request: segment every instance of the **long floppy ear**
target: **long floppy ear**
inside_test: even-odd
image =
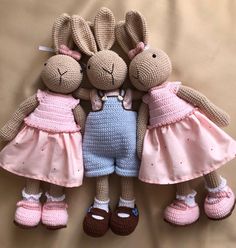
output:
[[[123,21],[121,21],[117,23],[115,30],[116,39],[118,43],[125,53],[128,54],[129,51],[134,48],[134,44],[133,46],[132,41],[125,28],[125,22]]]
[[[71,20],[72,32],[73,39],[75,43],[81,51],[90,56],[94,55],[97,51],[97,48],[95,40],[91,30],[88,23],[81,17],[77,15],[73,15]]]
[[[143,42],[146,46],[148,43],[148,31],[146,21],[144,17],[140,12],[136,11],[130,11],[126,13],[126,23],[125,27],[127,32],[132,39],[133,42],[136,46],[139,42]]]
[[[113,45],[115,41],[115,19],[113,13],[108,8],[102,7],[97,13],[95,17],[94,24],[94,32],[97,44],[99,49],[102,50],[106,50],[110,49]]]
[[[71,17],[67,14],[65,13],[61,15],[55,20],[53,27],[52,32],[53,43],[56,54],[58,54],[60,45],[65,45],[69,47],[70,48],[72,48],[73,44],[73,43],[71,27],[70,21],[71,23]]]

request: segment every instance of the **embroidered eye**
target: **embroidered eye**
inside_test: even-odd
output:
[[[88,65],[88,69],[92,68],[90,67],[92,66]]]
[[[46,64],[48,63],[44,63],[44,66],[48,65]]]
[[[156,54],[153,54],[152,57],[155,58],[156,58]]]

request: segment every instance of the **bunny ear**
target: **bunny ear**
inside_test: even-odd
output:
[[[71,48],[73,45],[73,41],[71,33],[71,27],[70,23],[71,19],[69,15],[64,13],[58,17],[54,23],[52,31],[52,35],[54,46],[54,48],[57,55],[59,52],[59,48],[61,45],[65,45]]]
[[[89,24],[90,30],[91,30],[93,35],[94,35],[94,23],[90,21],[87,21],[88,26]]]
[[[108,8],[102,7],[98,12],[95,17],[94,24],[94,30],[95,36],[98,46],[100,50],[106,50],[110,49],[113,45],[115,41],[115,19],[113,13]]]
[[[119,45],[120,45],[124,52],[128,54],[130,50],[134,48],[132,41],[130,37],[127,33],[125,27],[125,22],[123,21],[121,21],[117,23],[115,31],[116,38]]]
[[[76,44],[80,50],[89,56],[90,56],[94,55],[97,51],[96,43],[93,35],[88,23],[81,17],[76,15],[73,15],[71,20],[72,32],[73,39]]]
[[[126,23],[125,27],[127,32],[132,39],[133,42],[136,46],[139,42],[143,42],[146,46],[148,43],[148,33],[146,21],[143,15],[137,11],[130,11],[126,13]]]

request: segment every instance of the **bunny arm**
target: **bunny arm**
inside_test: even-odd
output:
[[[140,100],[144,94],[144,93],[140,91],[132,90],[132,100]]]
[[[230,119],[229,115],[222,110],[211,102],[208,98],[199,92],[189,87],[181,85],[177,93],[177,97],[178,96],[184,100],[195,106],[200,108],[214,123],[221,127],[223,127],[229,125]]]
[[[90,90],[85,88],[81,88],[81,86],[79,89],[75,91],[73,95],[78,99],[85,100],[90,100]]]
[[[85,125],[86,115],[84,110],[83,109],[80,105],[77,105],[73,110],[74,117],[77,124],[80,125],[81,129],[81,133],[83,134],[84,133]]]
[[[16,136],[20,129],[24,119],[27,116],[32,112],[33,112],[38,105],[39,104],[36,93],[34,95],[28,98],[23,102],[20,105],[16,111],[12,116],[10,120],[0,129],[0,139],[6,141],[11,141]]]
[[[149,116],[149,114],[148,105],[144,103],[141,103],[138,114],[137,129],[137,154],[140,160],[142,156],[143,145],[144,137],[146,132]]]

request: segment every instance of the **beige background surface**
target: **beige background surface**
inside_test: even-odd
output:
[[[236,138],[236,110],[235,106],[236,72],[236,0],[230,0],[139,0],[99,1],[85,0],[46,0],[0,0],[0,127],[4,124],[21,101],[28,96],[34,93],[40,80],[39,75],[48,54],[37,50],[38,45],[51,45],[50,34],[52,24],[54,20],[60,13],[65,12],[72,14],[77,13],[88,19],[92,18],[97,8],[106,6],[112,9],[117,20],[123,19],[125,11],[132,9],[140,10],[146,17],[149,24],[151,36],[150,40],[151,46],[157,46],[166,51],[171,57],[174,69],[172,79],[180,80],[186,84],[195,88],[207,95],[211,100],[224,109],[231,115],[231,125],[225,129],[230,134]],[[236,246],[236,213],[226,220],[219,222],[210,221],[202,214],[199,222],[188,228],[176,228],[169,225],[162,220],[162,212],[167,203],[171,200],[174,194],[173,187],[149,185],[136,181],[137,200],[140,211],[140,222],[135,232],[128,237],[118,237],[109,231],[106,236],[100,239],[92,239],[83,234],[81,226],[86,209],[93,199],[94,189],[94,180],[86,179],[83,186],[78,189],[68,190],[68,197],[70,217],[68,229],[53,232],[45,229],[41,226],[33,230],[21,230],[12,224],[16,200],[18,200],[24,183],[23,179],[0,170],[0,248],[31,247],[69,248],[80,247],[104,247],[169,248],[202,247],[200,248],[220,247],[231,248]],[[236,187],[235,172],[236,174],[235,160],[221,170],[222,174],[227,178],[236,192]],[[119,193],[119,182],[116,176],[111,177],[111,195],[112,205],[116,204]],[[202,179],[196,179],[193,184],[199,193],[197,199],[202,206],[205,192]]]

